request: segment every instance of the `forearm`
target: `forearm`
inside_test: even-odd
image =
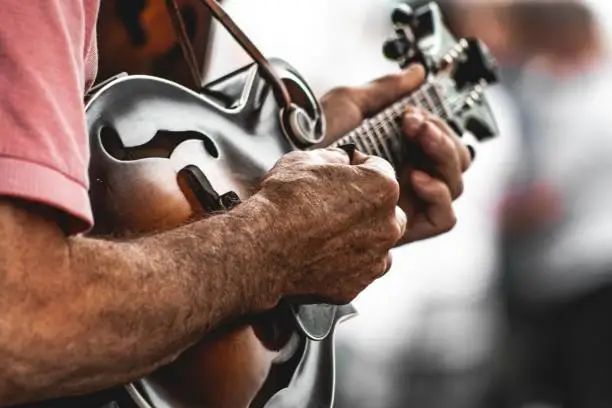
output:
[[[272,278],[275,271],[264,269],[266,253],[253,246],[265,239],[266,214],[258,203],[248,202],[231,212],[161,234],[126,242],[116,242],[83,238],[64,239],[55,229],[45,235],[35,222],[26,229],[17,225],[3,226],[17,242],[29,242],[29,247],[21,248],[19,257],[5,259],[0,270],[0,360],[4,363],[0,375],[0,405],[23,402],[22,397],[41,399],[74,393],[84,393],[133,380],[170,361],[211,329],[228,319],[274,304],[279,294]],[[57,246],[59,239],[66,243]]]

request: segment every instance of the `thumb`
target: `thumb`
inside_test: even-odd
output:
[[[364,117],[368,117],[377,113],[394,102],[417,89],[425,81],[425,70],[423,66],[414,64],[410,66],[401,73],[384,76],[368,83],[361,87],[355,98],[355,102],[359,107]]]

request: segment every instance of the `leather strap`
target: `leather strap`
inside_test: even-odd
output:
[[[180,10],[175,0],[166,0],[166,7],[171,18],[174,30],[177,36],[186,62],[191,76],[194,83],[194,89],[198,91],[201,87],[201,69],[198,64],[196,55],[188,36],[184,21],[180,12]]]
[[[284,108],[288,108],[292,103],[290,95],[285,85],[275,72],[268,61],[260,51],[249,39],[240,28],[239,28],[216,0],[199,0],[225,28],[262,70],[262,75],[271,83],[273,91],[279,104]],[[196,85],[196,89],[199,89],[201,85],[201,70],[198,64],[192,44],[189,40],[183,19],[180,13],[180,10],[175,0],[166,0],[167,8],[172,18],[173,24],[191,74]]]

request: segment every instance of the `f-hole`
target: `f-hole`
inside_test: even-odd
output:
[[[108,127],[103,127],[100,131],[100,140],[103,147],[111,156],[118,160],[125,161],[132,161],[147,158],[157,157],[158,158],[169,158],[178,145],[188,140],[201,140],[208,154],[215,159],[219,157],[219,151],[214,141],[202,133],[195,131],[175,131],[159,130],[149,142],[135,147],[126,147],[123,143],[120,136],[115,129]]]

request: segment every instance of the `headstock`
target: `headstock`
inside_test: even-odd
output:
[[[433,82],[446,103],[449,111],[447,119],[459,134],[469,131],[479,140],[491,138],[498,134],[498,129],[485,95],[485,88],[498,82],[497,64],[485,45],[480,41],[473,38],[457,39],[448,29],[444,23],[442,14],[437,4],[432,2],[413,10],[407,3],[399,3],[390,15],[395,28],[395,35],[384,43],[383,52],[388,59],[397,61],[402,69],[413,63],[419,63],[425,67],[429,81]]]

